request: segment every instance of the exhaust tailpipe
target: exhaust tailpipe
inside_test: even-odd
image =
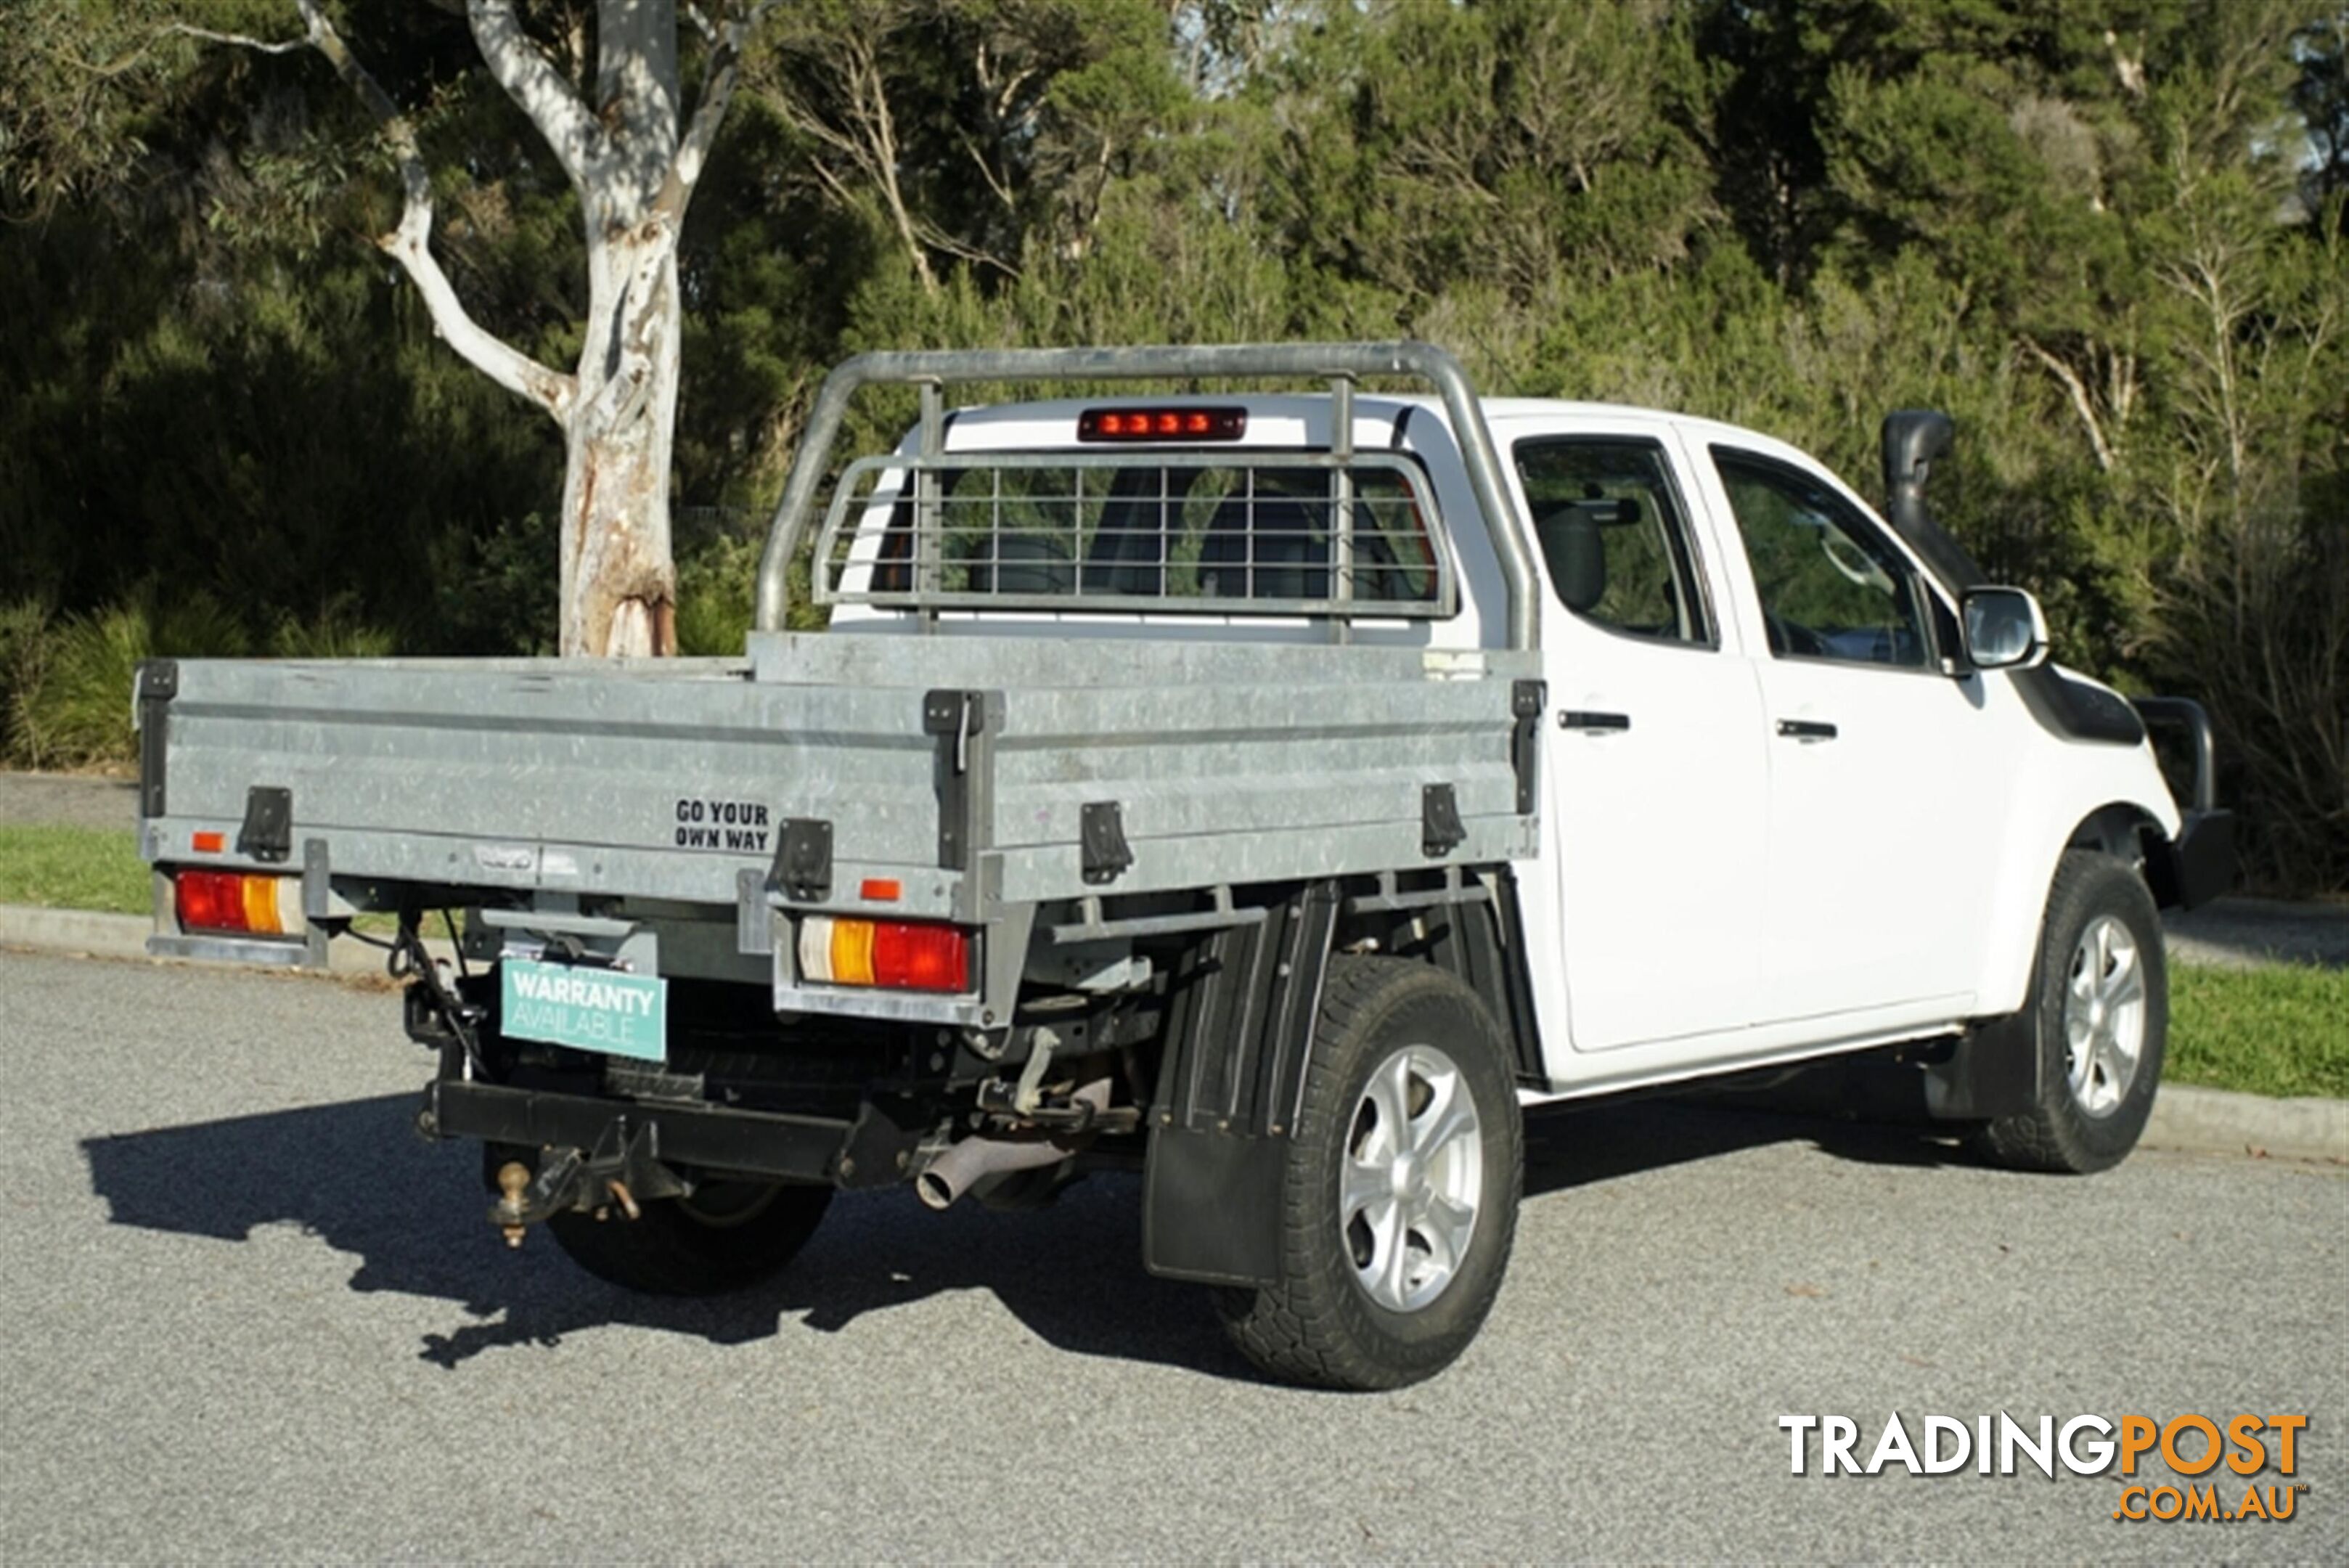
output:
[[[1092,1133],[1065,1137],[1015,1138],[972,1136],[952,1144],[924,1168],[914,1182],[920,1199],[934,1210],[945,1210],[979,1181],[992,1176],[1050,1166],[1073,1157],[1092,1141]],[[1076,1102],[1092,1106],[1097,1114],[1109,1108],[1110,1081],[1105,1077],[1082,1085],[1071,1096]]]

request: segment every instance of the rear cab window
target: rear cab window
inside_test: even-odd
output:
[[[1069,449],[1057,444],[1029,450],[1009,446],[947,452],[926,461],[904,452],[852,464],[819,541],[817,596],[821,601],[922,608],[1139,610],[1269,614],[1351,613],[1371,617],[1450,617],[1458,594],[1447,546],[1439,537],[1433,483],[1414,453],[1361,449],[1344,457],[1287,447]]]
[[[1553,592],[1562,606],[1581,618],[1617,633],[1665,643],[1716,647],[1717,639],[1703,592],[1684,508],[1662,446],[1651,439],[1614,436],[1547,436],[1519,440],[1512,451]]]

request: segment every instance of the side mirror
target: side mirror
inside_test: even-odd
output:
[[[2048,638],[2044,614],[2033,595],[2013,587],[1984,587],[1967,591],[1961,599],[1964,651],[1971,665],[1981,670],[2029,669],[2045,661]]]

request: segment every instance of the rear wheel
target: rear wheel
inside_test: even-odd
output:
[[[713,1294],[747,1287],[783,1269],[814,1233],[833,1196],[830,1188],[735,1180],[701,1181],[691,1196],[645,1203],[639,1219],[628,1220],[616,1209],[601,1221],[590,1213],[568,1212],[550,1217],[547,1226],[565,1253],[583,1269],[610,1282],[648,1293],[690,1296]]]
[[[1340,955],[1330,962],[1298,1124],[1284,1165],[1282,1279],[1271,1289],[1222,1293],[1220,1308],[1236,1345],[1261,1368],[1283,1379],[1344,1389],[1393,1388],[1431,1376],[1454,1360],[1479,1330],[1496,1295],[1512,1244],[1521,1180],[1522,1138],[1508,1054],[1499,1028],[1478,999],[1453,976],[1421,963]]]
[[[2116,1164],[2134,1147],[2150,1115],[2166,1045],[2167,961],[2158,911],[2144,881],[2127,865],[2106,854],[2073,850],[2063,857],[2051,889],[2030,1003],[2039,1044],[2040,1072],[2036,1101],[2028,1112],[1987,1123],[1974,1138],[1976,1150],[1993,1162],[2017,1168],[2086,1174]]]

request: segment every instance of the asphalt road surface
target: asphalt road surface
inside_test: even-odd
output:
[[[486,1224],[471,1153],[416,1140],[407,1123],[428,1060],[398,1034],[396,998],[318,981],[0,953],[7,1065],[1,1102],[0,1558],[67,1559],[1629,1559],[1633,1558],[2349,1559],[2349,1171],[2243,1159],[2141,1155],[2107,1177],[2072,1181],[1978,1170],[1912,1136],[1661,1105],[1540,1118],[1514,1271],[1484,1337],[1450,1374],[1399,1395],[1340,1397],[1265,1385],[1227,1350],[1196,1292],[1141,1272],[1134,1183],[1096,1179],[1040,1214],[927,1213],[903,1192],[844,1199],[792,1272],[758,1293],[714,1303],[632,1298],[574,1270],[543,1235],[509,1253]],[[1791,1477],[1781,1414],[1847,1414],[1872,1442],[1892,1411],[1923,1415],[2304,1414],[2291,1521],[2117,1523],[2118,1476]]]

